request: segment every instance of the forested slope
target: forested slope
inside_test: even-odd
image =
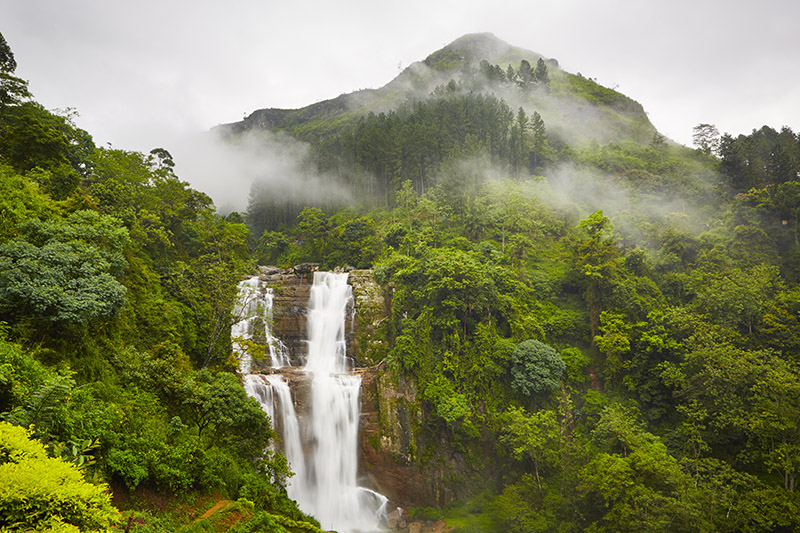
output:
[[[90,135],[75,126],[69,114],[50,112],[28,97],[26,82],[14,76],[14,56],[0,34],[2,74],[0,108],[0,411],[3,449],[0,453],[0,528],[4,531],[105,531],[114,523],[154,530],[175,530],[198,516],[218,498],[246,498],[233,511],[244,532],[272,525],[275,531],[309,531],[315,529],[286,496],[284,485],[288,471],[284,458],[263,452],[275,434],[257,402],[246,397],[231,363],[230,323],[237,282],[252,268],[245,226],[219,217],[210,199],[175,176],[170,152],[156,148],[149,155],[95,146]],[[110,504],[108,484],[125,520]],[[27,428],[27,433],[8,428],[7,423]]]
[[[323,268],[372,266],[391,303],[391,319],[381,326],[385,362],[397,378],[416,383],[422,419],[405,455],[422,465],[435,460],[469,465],[454,475],[452,493],[464,498],[443,509],[414,509],[415,517],[445,518],[465,531],[698,531],[787,531],[799,528],[796,480],[800,463],[800,387],[797,344],[800,297],[798,262],[800,139],[791,129],[762,128],[749,135],[719,135],[711,124],[696,127],[697,150],[677,146],[654,131],[629,128],[617,139],[554,134],[532,96],[519,106],[509,105],[510,95],[537,95],[544,103],[557,84],[520,80],[529,67],[481,62],[437,86],[424,98],[416,97],[385,112],[362,114],[332,133],[309,120],[301,131],[311,146],[310,161],[352,188],[355,201],[347,210],[335,205],[291,206],[253,191],[247,214],[257,262],[284,266],[304,261],[320,262]],[[635,123],[637,106],[576,76],[558,74],[588,91],[574,95],[600,115],[625,109]],[[447,63],[448,54],[438,53],[433,64]]]

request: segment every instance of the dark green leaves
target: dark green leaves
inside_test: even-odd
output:
[[[533,340],[528,340],[519,344],[515,349],[512,355],[512,387],[525,396],[546,393],[558,388],[566,366],[560,355],[551,347],[539,341]]]
[[[84,324],[92,319],[111,317],[123,305],[125,289],[113,276],[126,266],[122,251],[128,240],[127,232],[115,219],[89,211],[75,212],[63,222],[33,220],[21,226],[24,236],[0,245],[0,311],[6,315],[31,316],[38,321],[67,324]]]

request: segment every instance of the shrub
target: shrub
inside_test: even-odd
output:
[[[0,421],[0,530],[5,531],[21,530],[107,532],[120,514],[111,504],[110,497],[104,485],[92,485],[84,480],[83,475],[77,467],[60,459],[48,457],[42,444],[30,438],[29,432],[23,428]]]
[[[564,373],[566,366],[560,355],[551,347],[539,341],[533,340],[528,340],[519,344],[514,350],[512,357],[512,387],[518,392],[526,396],[549,392],[557,388]]]

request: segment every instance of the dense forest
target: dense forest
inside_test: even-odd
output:
[[[174,176],[172,156],[163,148],[144,154],[95,146],[90,135],[75,126],[71,112],[50,112],[31,99],[24,81],[14,76],[15,62],[8,44],[0,38],[0,191],[0,459],[0,528],[4,531],[108,531],[111,526],[144,531],[172,531],[222,498],[236,500],[240,531],[315,531],[314,520],[302,514],[285,494],[286,460],[265,450],[274,434],[257,401],[247,397],[235,373],[237,361],[231,359],[230,326],[237,281],[252,268],[245,225],[220,218],[209,197]]]
[[[390,317],[378,328],[386,351],[372,356],[419,389],[422,433],[433,436],[411,454],[422,463],[439,453],[439,441],[473,467],[474,476],[456,480],[465,495],[443,507],[410,509],[412,517],[444,520],[458,531],[795,531],[800,529],[800,322],[800,134],[764,127],[745,135],[720,135],[710,123],[695,127],[695,149],[676,145],[655,132],[636,102],[539,58],[471,62],[447,47],[425,60],[437,81],[432,89],[382,111],[290,115],[271,127],[310,145],[305,165],[351,193],[348,203],[288,201],[255,184],[247,211],[220,216],[210,198],[175,176],[173,156],[162,147],[145,154],[95,146],[89,133],[77,128],[71,112],[49,111],[32,100],[7,44],[0,38],[0,427],[0,527],[9,530],[79,531],[136,530],[316,531],[318,525],[285,497],[286,459],[265,449],[274,435],[267,417],[240,387],[229,329],[237,282],[257,264],[370,268],[390,299]],[[614,140],[570,136],[566,112],[554,109],[569,98],[610,122]],[[217,499],[235,500],[228,524],[189,523]],[[229,142],[243,133],[229,127]]]

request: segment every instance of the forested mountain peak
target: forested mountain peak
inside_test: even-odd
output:
[[[561,69],[557,60],[545,58],[542,54],[515,47],[489,33],[466,34],[406,68],[382,88],[360,90],[293,110],[269,108],[257,110],[239,122],[219,126],[216,131],[225,135],[234,135],[249,131],[283,131],[294,137],[311,142],[339,132],[371,113],[379,114],[398,110],[405,104],[423,101],[449,94],[481,94],[494,96],[504,101],[513,110],[523,109],[528,115],[539,112],[553,138],[572,145],[629,141],[647,144],[656,132],[640,104],[626,96],[579,74],[571,74]]]
[[[455,59],[464,64],[473,64],[477,66],[483,59],[492,64],[498,64],[504,67],[510,64],[517,66],[523,58],[535,66],[539,58],[544,58],[541,54],[515,47],[490,33],[473,33],[464,35],[441,49],[429,55],[423,62],[428,66],[437,70],[442,69],[446,70],[446,65]],[[546,60],[549,67],[557,67],[558,63],[555,59]]]

